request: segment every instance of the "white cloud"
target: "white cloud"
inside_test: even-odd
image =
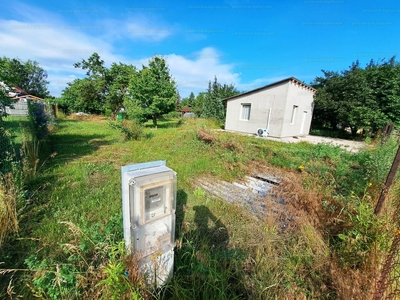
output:
[[[39,62],[44,61],[48,68],[56,68],[64,64],[71,65],[76,62],[78,57],[86,58],[94,52],[98,52],[106,60],[114,60],[118,58],[110,52],[113,50],[111,45],[98,38],[88,36],[78,31],[70,30],[62,30],[58,27],[46,24],[22,22],[13,20],[0,20],[0,38],[2,41],[2,54],[8,57],[18,57],[24,60],[29,59],[37,60]]]
[[[132,19],[121,20],[111,19],[101,20],[102,30],[97,30],[101,23],[93,21],[92,25],[82,28],[82,26],[66,24],[59,15],[23,5],[21,11],[35,12],[35,19],[29,13],[24,16],[23,21],[0,19],[0,25],[1,55],[12,58],[19,58],[24,61],[29,59],[37,61],[48,73],[49,87],[50,93],[54,96],[60,96],[62,90],[66,87],[67,83],[84,76],[84,71],[74,68],[73,64],[87,58],[94,52],[98,53],[107,66],[114,62],[131,63],[140,69],[142,65],[147,65],[150,57],[133,60],[126,56],[118,55],[113,43],[118,40],[129,38],[152,43],[161,41],[174,33],[172,27],[160,25],[157,21],[139,15]],[[221,55],[215,48],[207,47],[199,51],[184,55],[179,55],[174,53],[165,55],[171,73],[174,78],[182,97],[187,97],[192,91],[196,94],[207,89],[209,81],[217,77],[219,83],[235,84],[238,88],[240,82],[238,73],[234,72],[234,65],[221,62]]]
[[[213,81],[215,76],[216,76],[219,83],[224,84],[224,83],[237,85],[239,81],[239,74],[233,71],[234,65],[221,63],[221,59],[222,55],[215,49],[211,47],[206,47],[199,51],[184,55],[171,54],[163,55],[168,65],[171,75],[174,79],[181,97],[187,97],[192,92],[196,94],[207,90],[209,81]],[[134,60],[126,62],[135,66],[139,69],[141,69],[142,65],[147,66],[151,57],[147,57],[138,60]]]
[[[81,60],[89,57],[93,52],[97,52],[105,62],[110,64],[112,62],[121,60],[123,58],[113,54],[113,47],[99,38],[91,37],[80,32],[72,30],[62,30],[58,27],[42,23],[37,23],[23,22],[12,20],[0,20],[0,40],[2,41],[1,50],[2,55],[11,58],[18,58],[24,61],[29,60],[34,60],[38,62],[43,69],[47,71],[50,84],[49,89],[52,95],[58,96],[65,85],[60,84],[66,74],[83,74],[82,70],[78,70],[73,67],[73,64]]]
[[[143,16],[137,16],[133,19],[125,20],[109,19],[101,20],[101,24],[95,20],[86,19],[87,23],[71,23],[73,19],[66,23],[60,14],[55,14],[33,6],[17,2],[12,8],[13,12],[11,19],[0,19],[0,38],[2,42],[0,46],[1,55],[11,58],[18,58],[24,61],[28,60],[36,60],[48,74],[49,88],[52,95],[59,96],[62,89],[66,87],[69,78],[75,79],[84,75],[84,71],[74,68],[73,64],[89,57],[94,52],[98,53],[107,66],[113,62],[126,61],[125,57],[116,54],[113,43],[117,39],[130,39],[150,42],[159,41],[170,35],[172,31],[165,26],[157,26],[156,20],[150,20]]]
[[[119,40],[123,39],[127,39],[135,41],[154,42],[158,42],[163,40],[172,35],[173,29],[168,25],[163,24],[157,20],[152,20],[143,16],[139,15],[134,18],[128,18],[123,20],[111,19],[102,19],[101,24],[96,26],[102,26],[103,30],[103,36],[106,40],[111,41]]]
[[[234,65],[232,64],[225,64],[220,62],[221,55],[214,48],[208,47],[198,52],[193,53],[187,56],[183,56],[174,54],[166,55],[165,57],[170,69],[171,73],[174,77],[181,95],[182,97],[186,97],[192,92],[196,93],[204,91],[208,88],[208,82],[213,80],[216,75],[218,82],[237,85],[239,81],[239,74],[233,71]]]

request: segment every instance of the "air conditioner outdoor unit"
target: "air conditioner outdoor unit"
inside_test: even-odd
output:
[[[258,128],[257,131],[257,135],[261,137],[267,137],[268,135],[267,129],[263,128]]]

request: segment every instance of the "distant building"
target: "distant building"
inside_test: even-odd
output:
[[[188,113],[191,113],[191,107],[189,106],[187,107],[185,107],[181,109],[181,116],[183,116]]]
[[[8,115],[15,116],[27,116],[28,114],[28,100],[39,101],[44,102],[44,99],[29,94],[24,90],[18,87],[14,87],[8,90],[13,90],[8,92],[8,97],[10,97],[13,101],[14,99],[13,108],[7,107],[6,108],[6,112]]]
[[[280,138],[285,137],[309,135],[313,109],[313,97],[316,91],[315,89],[293,77],[285,79],[223,100],[226,107],[226,112],[225,129],[232,131],[255,134]]]

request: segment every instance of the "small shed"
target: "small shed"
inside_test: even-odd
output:
[[[223,100],[226,108],[225,130],[268,136],[279,138],[297,136],[304,136],[309,134],[312,117],[315,89],[308,85],[293,77],[285,79]]]
[[[6,107],[6,113],[11,116],[28,116],[29,112],[28,111],[28,101],[32,100],[44,103],[44,99],[37,97],[33,95],[17,95],[10,99],[14,100],[13,107],[14,108],[8,107]]]

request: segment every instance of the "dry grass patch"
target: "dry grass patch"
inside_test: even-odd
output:
[[[72,120],[81,120],[94,122],[105,123],[109,121],[109,118],[105,116],[92,114],[87,115],[77,115],[74,113],[66,117],[67,119]]]
[[[4,240],[8,235],[13,234],[17,234],[19,229],[18,220],[17,210],[17,206],[18,192],[13,181],[12,175],[13,174],[9,173],[5,175],[0,177],[0,247]]]

